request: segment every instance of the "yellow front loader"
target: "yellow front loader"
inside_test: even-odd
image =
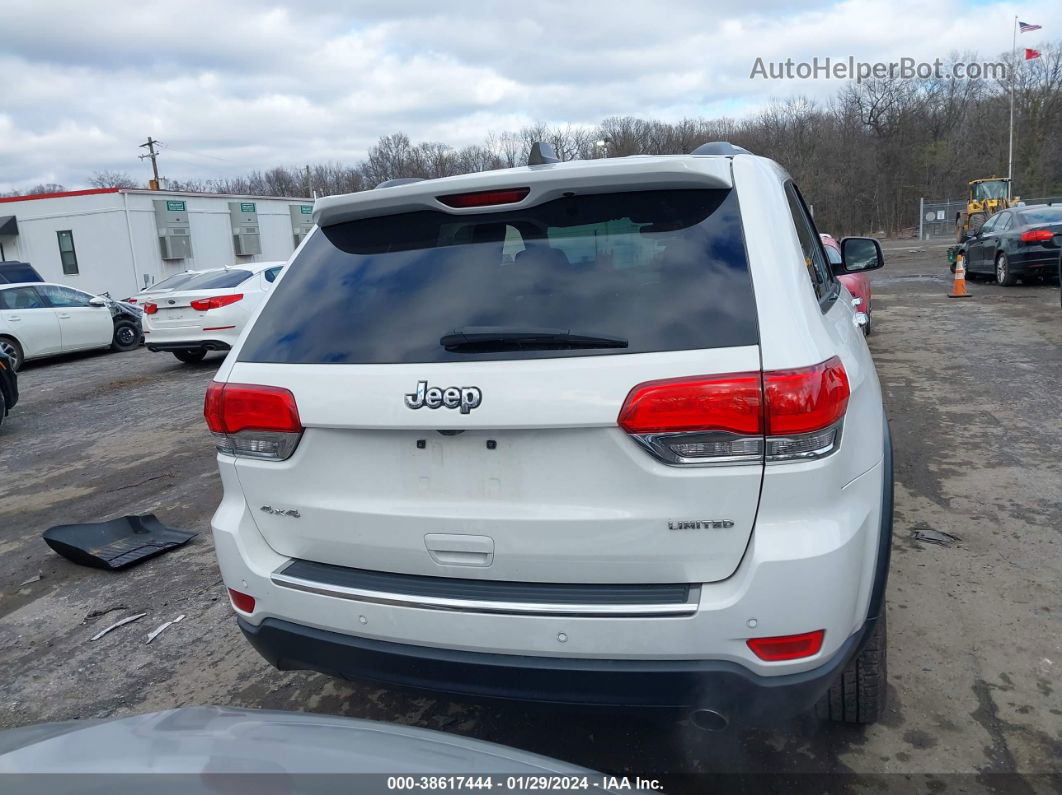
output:
[[[966,208],[956,215],[956,242],[960,244],[979,231],[989,217],[998,212],[1018,204],[1019,198],[1010,196],[1010,178],[993,177],[969,181],[969,193]]]

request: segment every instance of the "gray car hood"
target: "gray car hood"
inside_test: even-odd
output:
[[[51,791],[68,789],[55,783],[69,775],[70,791],[97,790],[95,777],[69,774],[102,774],[108,792],[144,791],[141,774],[182,774],[181,791],[229,792],[234,781],[222,774],[406,774],[410,775],[507,774],[597,774],[556,760],[496,744],[420,728],[316,714],[213,707],[190,707],[103,721],[78,721],[37,725],[0,732],[0,786],[15,773],[22,787],[44,773]],[[230,781],[221,787],[212,773]],[[283,791],[317,791],[298,786]]]

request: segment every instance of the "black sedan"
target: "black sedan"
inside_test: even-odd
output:
[[[11,358],[0,349],[0,425],[2,425],[7,414],[17,401],[19,396],[16,373]]]
[[[1000,285],[1011,286],[1019,279],[1054,277],[1058,276],[1062,243],[1062,205],[1031,205],[1004,210],[989,218],[978,232],[966,242],[966,269],[971,274],[993,275]]]

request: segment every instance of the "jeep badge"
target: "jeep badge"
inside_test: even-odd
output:
[[[444,388],[434,387],[429,388],[426,381],[419,381],[415,392],[405,394],[405,402],[408,408],[416,410],[426,406],[431,409],[437,409],[441,407],[452,409],[459,408],[462,414],[468,414],[481,404],[482,394],[479,388],[472,386],[457,387],[453,386]]]

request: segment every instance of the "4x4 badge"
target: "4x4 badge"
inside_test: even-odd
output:
[[[467,414],[480,405],[482,400],[482,393],[478,387],[470,386],[457,387],[453,386],[444,388],[434,387],[429,388],[426,381],[419,381],[415,392],[405,394],[405,403],[408,408],[416,410],[426,406],[431,409],[437,409],[443,407],[451,409],[460,408],[460,413]]]

